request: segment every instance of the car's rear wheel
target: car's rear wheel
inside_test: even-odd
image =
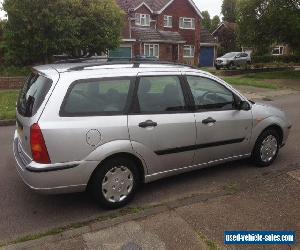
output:
[[[257,140],[252,156],[253,159],[256,164],[261,167],[265,167],[269,166],[274,162],[277,157],[279,151],[279,147],[280,143],[279,136],[277,131],[273,129],[267,129],[261,134]]]
[[[94,174],[91,181],[91,189],[93,196],[100,206],[110,209],[114,209],[122,207],[129,203],[133,198],[137,188],[139,181],[139,177],[138,173],[137,168],[134,161],[121,157],[116,157],[106,161],[100,166],[98,168]]]

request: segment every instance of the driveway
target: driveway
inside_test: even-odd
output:
[[[300,192],[298,180],[288,175],[290,171],[300,169],[300,127],[296,125],[300,123],[299,109],[300,103],[300,94],[278,97],[271,103],[287,111],[294,125],[287,146],[282,149],[277,160],[271,168],[257,168],[247,161],[239,161],[162,180],[150,184],[144,185],[138,193],[131,207],[141,207],[164,203],[189,206],[183,208],[179,208],[175,211],[198,230],[219,242],[223,241],[221,237],[215,237],[214,233],[222,228],[231,229],[287,229],[300,231],[299,226],[300,216],[299,212],[300,204]],[[88,220],[107,214],[108,212],[98,208],[86,194],[77,194],[53,196],[43,196],[32,192],[25,186],[17,175],[12,153],[12,145],[13,127],[0,127],[0,199],[1,203],[0,210],[0,241],[4,241],[25,235],[45,231],[57,227]],[[185,197],[195,197],[195,200],[206,200],[201,204],[181,204]],[[224,191],[231,196],[224,195]]]

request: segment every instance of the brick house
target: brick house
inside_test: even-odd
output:
[[[117,0],[117,2],[126,14],[124,26],[122,33],[122,42],[120,48],[110,52],[110,57],[127,57],[146,56],[155,57],[163,61],[171,61],[198,65],[199,61],[200,48],[201,14],[193,0]]]
[[[229,22],[223,21],[212,34],[215,39],[216,39],[220,46],[219,48],[218,55],[219,56],[223,55],[225,53],[229,52],[238,51],[239,49],[237,43],[237,31],[238,27],[236,23]]]

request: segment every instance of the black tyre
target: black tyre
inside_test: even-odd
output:
[[[260,167],[265,167],[269,166],[274,162],[277,157],[279,150],[280,142],[280,138],[278,132],[274,129],[267,129],[260,135],[256,142],[255,147],[253,151],[252,158],[255,163]]]
[[[90,186],[93,196],[100,206],[109,209],[116,209],[124,206],[130,202],[133,198],[137,189],[139,182],[139,176],[136,164],[133,160],[122,157],[117,157],[106,161],[100,166],[98,168],[94,174],[91,181],[91,186]]]
[[[220,70],[222,68],[219,66],[215,66],[216,70]]]

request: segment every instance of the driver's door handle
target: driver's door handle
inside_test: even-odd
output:
[[[143,128],[152,127],[156,127],[158,124],[157,123],[152,121],[153,120],[147,120],[147,121],[139,123],[139,127]]]
[[[210,117],[201,121],[203,122],[201,123],[205,124],[216,123],[216,120]]]

